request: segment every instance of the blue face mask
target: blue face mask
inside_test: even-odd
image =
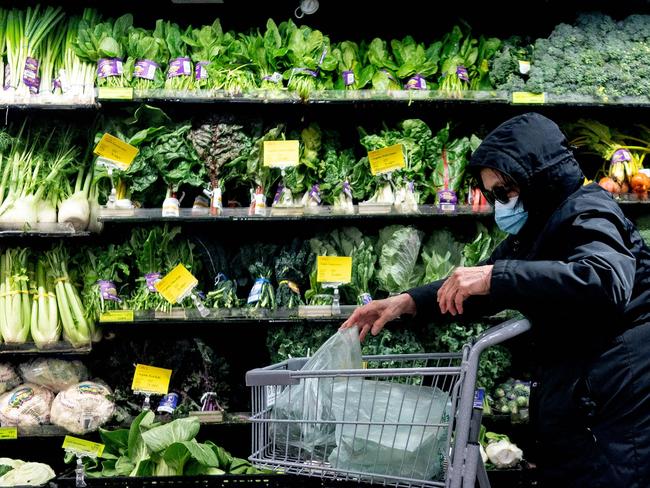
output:
[[[503,204],[498,201],[495,202],[495,220],[498,227],[505,232],[511,234],[516,235],[522,228],[526,221],[528,216],[528,212],[524,210],[523,205],[519,205],[519,196],[511,197],[507,204]]]

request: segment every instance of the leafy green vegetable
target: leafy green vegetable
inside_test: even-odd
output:
[[[276,305],[274,289],[270,281],[273,271],[273,260],[277,250],[277,246],[273,244],[263,243],[256,243],[243,246],[240,251],[241,259],[247,268],[254,283],[248,296],[247,304],[253,308],[264,308],[275,309]]]
[[[306,274],[306,269],[309,257],[309,245],[295,238],[291,244],[284,247],[275,259],[274,265],[276,282],[279,284],[276,293],[276,307],[293,308],[303,304],[300,292],[300,287],[304,287]]]
[[[455,267],[461,265],[463,256],[464,244],[455,239],[452,233],[447,230],[437,230],[432,232],[429,238],[423,247],[422,252],[422,258],[424,265],[424,275],[422,280],[422,284],[433,282],[447,277]]]
[[[379,258],[379,266],[377,278],[380,289],[390,293],[400,293],[418,285],[421,281],[423,271],[418,259],[424,233],[412,227],[390,226],[380,230],[378,246]]]
[[[425,335],[424,344],[426,350],[440,352],[460,352],[464,345],[488,329],[489,325],[482,323],[462,324],[450,323],[445,325],[435,324],[429,325]],[[485,351],[481,356],[479,366],[477,384],[490,391],[499,380],[507,375],[511,362],[511,354],[504,346],[494,346]]]

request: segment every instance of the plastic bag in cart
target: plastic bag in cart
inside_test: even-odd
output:
[[[300,371],[337,370],[342,372],[334,377],[305,378],[298,385],[286,387],[276,399],[271,419],[293,420],[285,423],[271,423],[271,436],[277,448],[288,447],[286,454],[302,460],[328,462],[336,469],[416,479],[432,479],[440,476],[446,447],[450,408],[449,394],[437,388],[393,382],[399,377],[382,376],[381,381],[348,375],[345,370],[358,370],[363,367],[357,328],[351,328],[338,332],[326,341]]]
[[[336,449],[328,456],[332,467],[344,470],[422,480],[441,478],[451,408],[448,393],[436,388],[392,382],[357,378],[335,385],[332,404],[336,425]]]
[[[276,397],[271,419],[286,419],[295,421],[288,423],[271,423],[271,435],[277,446],[288,445],[291,454],[305,459],[315,456],[324,459],[335,446],[335,431],[334,418],[331,408],[331,395],[334,383],[344,381],[342,378],[305,378],[297,385],[288,386]],[[350,328],[336,333],[327,340],[302,367],[301,371],[339,370],[360,369],[362,362],[358,332],[357,328]]]

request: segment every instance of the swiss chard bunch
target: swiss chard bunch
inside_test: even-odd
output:
[[[190,124],[178,124],[155,136],[147,146],[146,154],[157,170],[169,191],[173,193],[177,192],[181,185],[185,184],[195,187],[203,186],[206,174],[206,169],[189,137],[192,128]]]
[[[333,88],[332,72],[336,70],[337,60],[333,54],[329,39],[317,30],[313,30],[306,26],[297,27],[292,21],[288,21],[286,29],[288,33],[287,56],[290,68],[284,72],[284,77],[288,82],[288,88],[296,92],[303,98],[307,98],[312,91],[329,89]]]
[[[94,22],[97,17],[85,16],[80,20],[77,38],[73,45],[73,49],[79,58],[97,64],[97,86],[126,87],[122,62],[124,57],[129,33],[133,25],[133,15],[125,14],[114,21]],[[94,19],[89,22],[89,18]]]
[[[434,167],[431,179],[433,187],[433,194],[435,195],[441,190],[449,190],[455,192],[459,202],[464,200],[460,192],[463,188],[463,182],[465,174],[465,170],[472,152],[480,145],[481,140],[474,135],[457,139],[450,139],[449,130],[449,125],[437,133],[432,140],[431,155]]]
[[[226,172],[226,177],[235,178],[239,176],[237,171],[232,168],[238,168],[246,162],[254,149],[253,140],[244,132],[244,126],[234,123],[230,118],[212,117],[188,133],[188,137],[206,169],[212,191],[220,191],[225,179],[222,173],[222,168],[229,167],[230,171]]]
[[[274,265],[276,282],[279,284],[276,293],[276,306],[282,308],[294,308],[302,304],[300,289],[306,281],[307,267],[310,255],[309,244],[295,238],[291,244],[284,246],[276,258]]]
[[[137,89],[156,89],[164,87],[166,65],[169,55],[164,35],[162,20],[157,20],[155,31],[151,32],[144,29],[131,29],[126,40],[126,53],[128,57],[124,67],[125,75],[130,81],[131,86]]]
[[[247,301],[248,306],[254,308],[260,308],[275,309],[276,305],[274,289],[271,280],[273,274],[274,258],[277,251],[277,246],[272,244],[260,244],[245,245],[240,252],[241,260],[246,266],[253,281],[253,285],[248,296]]]
[[[169,312],[172,306],[165,298],[160,295],[155,287],[155,283],[159,280],[182,260],[177,261],[174,257],[182,245],[179,236],[182,230],[178,227],[171,228],[166,225],[162,227],[140,228],[134,229],[129,242],[135,261],[135,266],[139,275],[136,281],[136,288],[129,301],[129,307],[135,310],[149,310]],[[192,263],[184,263],[186,267]]]

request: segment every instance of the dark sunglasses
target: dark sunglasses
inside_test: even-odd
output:
[[[482,192],[486,199],[493,205],[496,200],[502,204],[507,204],[510,199],[509,195],[513,190],[513,188],[502,186],[497,186],[490,190],[483,189]]]

